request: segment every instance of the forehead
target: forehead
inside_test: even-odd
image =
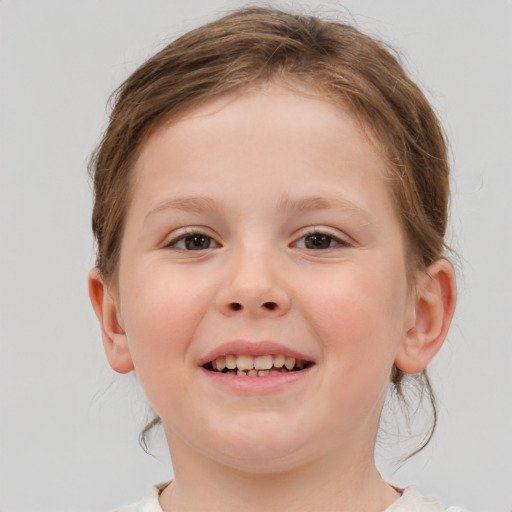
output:
[[[272,82],[258,83],[189,105],[156,129],[143,146],[135,165],[139,171],[151,156],[155,156],[155,150],[161,151],[165,145],[176,145],[182,150],[174,154],[177,159],[188,150],[194,152],[200,140],[203,150],[200,154],[196,152],[192,155],[198,159],[209,149],[211,155],[218,154],[215,150],[226,137],[232,137],[231,154],[236,154],[242,142],[244,152],[250,147],[255,153],[264,145],[285,150],[294,144],[310,139],[311,143],[300,149],[302,153],[323,153],[327,156],[335,146],[349,159],[357,154],[357,158],[367,157],[373,161],[375,170],[385,175],[387,171],[380,145],[368,127],[341,102],[325,91],[307,86],[295,80],[288,83]],[[261,152],[259,156],[263,162],[266,156]],[[346,151],[349,146],[352,151]]]
[[[216,94],[201,96],[188,100],[181,106],[174,109],[172,114],[163,123],[159,123],[144,142],[140,154],[145,148],[149,140],[153,139],[174,125],[178,124],[182,127],[188,124],[191,130],[200,124],[192,121],[207,118],[221,112],[234,103],[239,103],[241,115],[249,123],[258,117],[268,115],[268,111],[264,109],[251,110],[250,105],[257,103],[261,106],[267,105],[279,98],[281,104],[279,109],[287,115],[282,119],[293,118],[304,121],[300,126],[315,126],[315,120],[318,119],[318,126],[326,122],[327,116],[316,116],[320,112],[337,113],[337,117],[350,118],[352,124],[351,129],[366,140],[372,148],[382,159],[387,161],[387,153],[385,145],[373,128],[372,123],[354,108],[347,104],[341,95],[323,85],[321,79],[312,77],[300,78],[290,75],[278,78],[274,77],[267,80],[257,80]],[[301,107],[297,110],[297,99],[302,99]],[[286,127],[288,132],[291,127]]]
[[[338,186],[337,195],[372,210],[377,196],[387,209],[392,207],[386,184],[387,169],[384,162],[364,127],[344,106],[320,97],[318,91],[286,87],[278,84],[267,84],[224,95],[189,109],[157,130],[147,141],[135,165],[134,173],[133,202],[145,211],[156,208],[158,204],[181,197],[202,196],[243,199],[246,205],[261,202],[281,204],[289,197],[300,200],[302,196],[333,196],[333,185]]]

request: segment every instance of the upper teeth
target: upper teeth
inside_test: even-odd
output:
[[[276,369],[285,369],[289,370],[298,369],[302,369],[308,364],[304,361],[282,355],[263,355],[255,357],[247,355],[229,355],[219,357],[211,362],[213,370],[217,371],[230,370],[238,370],[247,371],[256,370],[260,371]]]

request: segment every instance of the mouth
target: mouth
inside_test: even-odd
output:
[[[203,368],[208,371],[241,377],[264,377],[274,375],[279,375],[304,371],[315,363],[303,359],[299,359],[281,354],[266,354],[257,356],[228,354],[230,355],[220,356],[215,358],[203,365]]]

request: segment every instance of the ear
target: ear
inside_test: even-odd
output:
[[[118,304],[101,278],[98,268],[94,268],[89,272],[88,280],[89,296],[101,328],[103,345],[110,365],[114,370],[120,373],[127,373],[134,369],[125,331],[123,325],[119,310]]]
[[[407,373],[415,373],[423,371],[441,347],[446,337],[454,312],[456,300],[456,294],[455,273],[452,265],[447,259],[440,259],[430,265],[426,271],[420,271],[417,278],[413,309],[403,342],[400,347],[395,360],[395,365],[401,370]]]

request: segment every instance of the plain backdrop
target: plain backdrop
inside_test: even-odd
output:
[[[163,440],[154,439],[155,458],[147,455],[138,447],[137,436],[146,418],[146,407],[133,375],[116,377],[107,365],[101,347],[99,330],[87,297],[86,276],[95,259],[90,228],[91,194],[86,172],[86,161],[106,126],[108,94],[138,65],[175,36],[246,2],[221,0],[1,0],[0,7],[0,509],[4,512],[103,510],[142,498],[149,486],[173,476]],[[459,303],[451,334],[431,370],[440,405],[439,429],[430,448],[403,465],[395,459],[404,453],[393,434],[381,438],[378,462],[386,479],[401,485],[412,483],[446,503],[484,512],[512,510],[512,247],[511,240],[512,150],[512,1],[503,0],[349,0],[277,3],[342,17],[399,48],[411,73],[423,87],[443,121],[450,141],[453,166],[452,245],[459,254]]]

